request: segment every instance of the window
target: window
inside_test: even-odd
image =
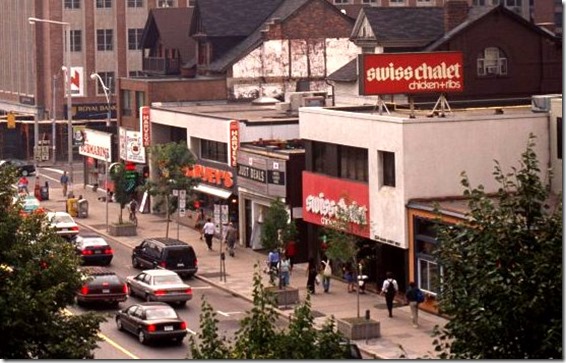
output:
[[[319,142],[312,142],[313,165],[313,171],[319,173],[324,173],[326,168],[325,167],[325,160],[327,157],[327,144]]]
[[[136,110],[139,110],[139,108],[146,105],[145,100],[145,92],[140,91],[136,91],[135,94],[135,98],[136,102],[135,104]]]
[[[373,5],[377,3],[377,0],[362,0],[362,4],[371,4]]]
[[[71,30],[70,33],[71,45],[70,50],[73,52],[81,52],[82,50],[82,31],[80,30]]]
[[[96,8],[111,8],[112,6],[112,0],[96,0]]]
[[[97,50],[100,51],[109,51],[113,50],[113,30],[111,29],[98,29],[97,32]]]
[[[478,54],[477,65],[477,72],[478,76],[494,76],[507,75],[507,59],[503,51],[495,46],[486,48]]]
[[[80,0],[64,0],[64,9],[80,9]]]
[[[102,80],[105,86],[109,88],[108,92],[109,96],[114,92],[115,84],[114,72],[97,72]],[[97,78],[96,82],[97,86],[97,95],[104,95],[105,93],[101,83]]]
[[[166,7],[174,7],[173,0],[158,0],[158,2],[157,6],[161,8]]]
[[[131,50],[137,50],[141,49],[141,39],[143,31],[143,29],[141,28],[137,28],[133,29],[128,29],[128,49]]]
[[[396,186],[395,167],[395,154],[392,152],[382,151],[378,151],[378,158],[379,170],[381,171],[379,183],[380,186],[389,186],[394,187]]]
[[[390,6],[404,6],[405,4],[405,0],[389,0]]]
[[[349,4],[349,0],[334,0],[334,4]]]
[[[437,235],[436,230],[437,223],[426,219],[417,217],[413,219],[415,235],[414,237],[417,279],[418,287],[429,292],[436,294],[440,292],[440,280],[442,272],[442,268],[438,264],[435,257],[433,256],[433,252],[436,247],[438,242],[436,238]]]
[[[131,101],[132,103],[131,96],[131,91],[127,90],[122,90],[121,95],[121,111],[123,116],[131,116],[132,114],[132,110]]]
[[[339,177],[354,180],[368,182],[368,161],[367,150],[362,148],[343,146],[338,146],[339,168]]]
[[[433,6],[434,4],[433,0],[417,0],[417,6]]]
[[[130,8],[138,8],[143,7],[143,0],[128,0],[127,2],[127,6]]]
[[[143,71],[129,71],[128,74],[129,77],[143,77],[144,75]]]
[[[228,159],[228,154],[227,149],[228,151],[227,143],[224,143],[208,140],[201,139],[201,144],[201,151],[200,149],[201,158],[220,162],[227,163]]]

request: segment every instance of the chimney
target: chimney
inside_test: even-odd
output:
[[[444,28],[445,32],[448,32],[465,21],[467,19],[468,15],[469,8],[467,0],[446,0],[444,7]]]

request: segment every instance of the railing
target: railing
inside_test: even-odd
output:
[[[145,57],[143,60],[143,71],[149,73],[167,75],[180,73],[180,59],[173,59],[154,57]]]

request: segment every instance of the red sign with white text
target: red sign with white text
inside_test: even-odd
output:
[[[334,178],[309,172],[303,171],[302,177],[303,195],[303,220],[318,225],[328,225],[339,216],[349,219],[349,232],[369,239],[369,187],[366,183],[355,182],[338,178]]]
[[[230,164],[233,168],[237,166],[237,155],[239,147],[239,122],[234,120],[230,122]]]
[[[433,53],[406,53],[360,54],[358,59],[359,71],[359,95],[365,95],[432,93],[449,93],[460,92],[464,91],[463,56],[462,52],[435,52]]]
[[[150,107],[146,106],[142,106],[141,108],[140,106],[140,131],[142,134],[142,142],[144,147],[146,146],[150,146],[151,137],[150,132],[151,125],[150,122]]]

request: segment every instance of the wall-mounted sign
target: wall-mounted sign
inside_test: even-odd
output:
[[[94,130],[88,129],[84,129],[83,133],[84,137],[83,144],[79,146],[79,154],[82,155],[91,157],[96,159],[111,162],[111,134]]]
[[[369,238],[369,188],[367,184],[330,177],[305,171],[304,170],[302,175],[303,189],[303,217],[304,221],[320,225],[329,225],[337,218],[342,218],[348,222],[348,232],[364,237]]]
[[[145,147],[150,146],[151,140],[151,136],[150,131],[151,127],[150,118],[150,106],[141,106],[140,109],[140,131],[142,135],[142,145]]]
[[[145,153],[145,149],[142,145],[142,137],[140,132],[134,131],[126,131],[126,140],[125,138],[126,146],[126,161],[128,161],[136,163],[140,163],[144,164],[146,161]]]
[[[286,161],[282,159],[268,158],[262,155],[240,150],[238,157],[237,173],[238,179],[238,186],[250,189],[257,193],[261,193],[273,197],[286,197],[286,181],[285,177]]]
[[[464,89],[463,56],[462,52],[434,52],[430,53],[401,53],[363,54],[358,55],[359,77],[359,95],[367,95],[402,94],[425,93],[445,93],[462,92]]]
[[[191,168],[187,168],[185,174],[186,176],[194,178],[199,178],[204,182],[209,184],[214,185],[220,186],[228,189],[232,188],[234,184],[232,171],[228,170],[223,170],[218,168],[207,166],[200,164],[196,164]]]
[[[78,119],[92,119],[103,120],[108,118],[108,103],[80,104],[72,103],[73,109],[74,117]],[[112,103],[110,106],[110,118],[116,118],[116,104]]]
[[[35,105],[35,99],[34,97],[26,96],[19,96],[19,101],[21,104],[30,105]]]
[[[237,121],[231,121],[230,124],[230,164],[232,167],[236,167],[237,163],[237,157],[239,145],[239,122]]]
[[[84,71],[83,67],[71,67],[71,93],[72,97],[84,97]]]
[[[119,127],[118,133],[119,137],[119,158],[122,160],[126,160],[126,129],[122,127]]]

